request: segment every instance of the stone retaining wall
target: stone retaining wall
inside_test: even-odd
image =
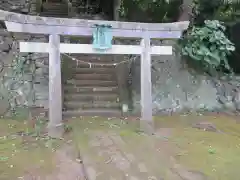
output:
[[[229,80],[224,77],[220,80],[212,78],[192,72],[184,67],[181,58],[176,53],[172,56],[160,56],[152,58],[152,79],[153,87],[152,85],[153,99],[153,110],[154,114],[185,111],[192,111],[205,110],[209,111],[222,110],[232,110],[230,111],[240,110],[240,77],[234,77],[234,80]],[[133,108],[133,113],[140,113],[140,61],[138,60],[133,63],[132,82]],[[173,40],[171,41],[161,41],[165,45],[174,45],[177,43]]]
[[[8,11],[12,11],[20,13],[27,14],[29,13],[29,5],[31,0],[0,0],[0,9]]]
[[[9,115],[13,112],[20,107],[41,107],[47,109],[48,107],[48,65],[44,62],[48,61],[48,54],[26,53],[19,53],[19,41],[29,41],[46,42],[45,36],[41,35],[36,35],[32,36],[28,34],[16,33],[12,34],[8,32],[4,29],[0,29],[0,68],[1,72],[0,75],[1,83],[0,94],[1,98],[0,103],[0,116]]]
[[[38,107],[45,111],[48,109],[48,66],[46,62],[48,59],[48,54],[26,53],[19,53],[19,41],[26,41],[47,42],[46,36],[42,35],[34,35],[19,33],[10,33],[5,29],[0,29],[0,116],[13,116],[17,114],[24,114],[24,116],[27,116],[29,111],[29,107]],[[36,0],[0,0],[1,5],[0,9],[25,14],[37,15],[36,8]]]
[[[221,109],[240,110],[240,92],[239,94],[240,81],[240,77],[235,77],[235,80],[229,80],[222,78],[221,80],[213,79],[203,75],[196,75],[196,73],[192,73],[183,66],[180,57],[175,54],[172,56],[160,56],[152,58],[153,107],[153,111],[155,114],[173,112],[195,110],[217,110]],[[18,53],[19,51],[18,47],[19,45],[18,41],[29,41],[46,42],[47,40],[45,36],[41,35],[34,35],[14,33],[13,35],[5,30],[1,29],[0,34],[1,41],[0,46],[0,70],[1,86],[0,93],[1,97],[0,104],[0,115],[9,115],[10,111],[18,107],[33,107],[41,107],[48,110],[48,54],[40,54]],[[137,57],[132,66],[132,83],[133,113],[140,113],[140,61]],[[27,61],[20,72],[24,72],[23,74],[19,73],[16,76],[16,67],[19,66],[18,60]],[[177,42],[168,40],[161,42],[165,45],[173,45]]]

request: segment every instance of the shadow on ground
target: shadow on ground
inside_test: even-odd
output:
[[[69,120],[66,124],[65,128],[68,133],[66,133],[63,140],[53,140],[48,138],[44,132],[44,122],[36,135],[36,128],[32,128],[24,121],[0,120],[0,164],[0,180],[6,180],[21,179],[32,180],[35,178],[47,180],[84,179],[85,175],[90,180],[122,180],[124,179],[135,180],[224,180],[228,179],[235,180],[239,180],[240,152],[240,124],[235,120],[240,117],[233,117],[221,115],[201,115],[180,115],[165,117],[155,117],[155,135],[149,136],[140,131],[139,126],[139,122],[131,119],[122,120],[114,118],[85,117],[80,119]]]

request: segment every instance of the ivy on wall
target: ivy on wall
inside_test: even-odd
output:
[[[0,90],[0,99],[7,103],[5,107],[6,107],[6,111],[10,111],[13,112],[20,106],[26,106],[28,107],[34,105],[34,96],[33,85],[35,70],[36,68],[35,63],[30,60],[28,56],[24,57],[20,56],[21,55],[16,55],[15,59],[13,60],[11,64],[8,65],[8,67],[3,67],[4,71],[4,68],[8,68],[5,74],[1,77]],[[1,112],[1,115],[4,115],[4,112]]]

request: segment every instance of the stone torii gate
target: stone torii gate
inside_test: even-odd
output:
[[[0,10],[0,20],[6,21],[5,22],[8,32],[19,32],[35,34],[42,34],[49,35],[49,43],[27,42],[20,42],[20,52],[49,53],[49,131],[49,135],[53,137],[57,137],[61,136],[63,128],[62,125],[62,103],[61,80],[61,64],[60,53],[73,53],[96,54],[128,54],[141,55],[141,123],[143,128],[149,132],[152,132],[153,123],[152,112],[152,94],[151,71],[151,55],[172,55],[172,46],[150,46],[150,39],[176,39],[180,38],[183,30],[187,29],[189,22],[163,23],[162,24],[152,23],[123,22],[113,21],[100,21],[92,20],[74,19],[56,18],[32,16],[8,12]],[[111,32],[114,38],[136,38],[141,39],[141,45],[113,45],[112,48],[104,51],[98,51],[93,48],[91,44],[72,44],[60,43],[60,35],[92,36],[93,26],[97,24],[99,25],[108,24],[112,27]]]

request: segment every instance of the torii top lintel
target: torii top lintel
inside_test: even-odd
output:
[[[82,19],[76,19],[60,18],[44,17],[27,15],[11,12],[0,10],[0,20],[25,24],[32,24],[47,25],[68,26],[77,26],[84,27],[82,26],[91,27],[95,24],[107,24],[111,25],[113,29],[119,29],[140,30],[146,30],[171,31],[181,31],[186,30],[189,24],[189,21],[176,22],[172,23],[145,23],[131,22],[109,21],[90,20]]]

